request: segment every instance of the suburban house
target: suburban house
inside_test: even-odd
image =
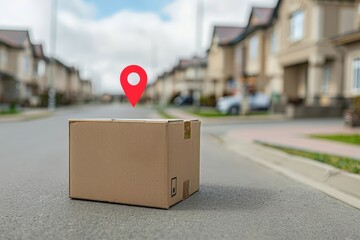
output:
[[[69,72],[69,77],[68,90],[67,90],[70,103],[75,103],[81,100],[81,95],[83,90],[86,91],[88,91],[85,86],[85,89],[81,89],[83,88],[82,83],[80,77],[80,71],[73,67],[70,67]]]
[[[36,92],[37,97],[37,101],[40,101],[40,102],[33,103],[33,105],[37,105],[41,104],[41,101],[48,93],[48,77],[46,74],[46,67],[48,60],[44,53],[43,48],[41,44],[33,44],[33,75],[37,86],[36,87],[37,91]]]
[[[174,68],[174,96],[192,96],[195,91],[201,89],[203,80],[206,76],[207,66],[207,58],[194,57],[190,59],[180,59],[178,63]]]
[[[156,99],[156,80],[155,82],[149,83],[147,85],[144,93],[142,97],[142,100],[145,102],[154,102],[158,101]]]
[[[344,80],[342,73],[345,68],[343,61],[346,47],[349,51],[348,55],[354,54],[354,44],[342,40],[351,38],[354,42],[354,29],[358,28],[359,17],[356,13],[358,8],[354,1],[297,0],[287,1],[279,0],[274,9],[253,7],[251,12],[246,30],[234,39],[224,45],[234,46],[234,77],[243,91],[261,91],[272,97],[273,103],[286,107],[289,115],[294,117],[341,116],[344,105],[343,98],[354,93],[347,88],[347,92],[344,92],[350,80]],[[334,47],[334,45],[343,47]]]
[[[10,61],[9,57],[10,53],[11,52],[13,47],[8,41],[3,41],[0,37],[0,103],[7,103],[12,102],[16,100],[18,95],[17,84],[17,80],[14,73],[10,71],[9,67],[10,65]]]
[[[246,29],[230,42],[225,43],[226,46],[233,46],[234,55],[232,61],[234,62],[233,73],[234,79],[242,90],[255,91],[268,92],[268,82],[266,76],[266,59],[267,53],[265,49],[267,38],[267,29],[269,21],[273,13],[273,9],[269,8],[253,7],[251,11]]]
[[[52,63],[51,59],[45,56],[42,44],[32,44],[28,30],[18,30],[0,29],[0,103],[8,104],[13,102],[26,106],[47,106],[47,100],[48,92],[50,85],[50,80],[52,65],[55,65],[54,83],[57,99],[57,103],[62,104],[72,103],[81,100],[89,100],[92,95],[92,86],[89,80],[82,81],[78,70],[73,67],[69,67],[57,59]]]
[[[222,26],[215,26],[209,48],[207,52],[207,68],[206,75],[202,80],[201,95],[206,98],[213,97],[217,99],[222,96],[234,94],[239,91],[246,95],[255,92],[261,92],[266,94],[272,99],[273,111],[285,112],[291,117],[320,117],[341,116],[345,108],[353,97],[360,95],[360,0],[279,0],[274,8],[253,7],[250,14],[246,27]],[[160,89],[155,83],[157,96],[161,96],[170,101],[172,94],[191,93],[191,88],[185,88],[182,79],[186,79],[184,69],[188,60],[180,60],[178,65],[169,73],[163,74],[158,80],[171,85],[164,84]],[[191,69],[188,74],[193,74]]]
[[[85,102],[87,102],[91,101],[93,97],[93,93],[92,82],[91,80],[81,79],[80,82],[81,83],[80,86],[81,90],[80,91],[80,99]]]
[[[292,116],[334,116],[342,114],[343,100],[344,93],[343,90],[344,80],[342,75],[343,67],[343,53],[328,42],[332,36],[346,33],[354,28],[355,15],[356,9],[353,1],[338,1],[308,0],[286,1],[279,0],[274,13],[271,26],[278,31],[274,32],[278,35],[275,37],[279,43],[279,47],[277,55],[278,62],[283,74],[283,93],[287,103],[291,103],[298,106],[292,108]]]
[[[359,31],[360,23],[360,1],[355,1],[355,8],[353,25],[353,29],[347,32],[338,35],[333,37],[330,41],[342,54],[343,59],[342,66],[343,69],[342,74],[343,80],[344,78],[342,89],[344,97],[347,101],[348,104],[352,98],[360,95],[360,29]]]
[[[51,85],[51,74],[54,74],[54,86],[56,93],[56,102],[62,104],[66,104],[70,103],[70,94],[69,90],[70,86],[70,68],[61,61],[60,60],[55,58],[51,58],[46,69],[47,69],[47,73],[49,80],[49,88]],[[54,72],[52,72],[53,70],[54,68]]]
[[[174,96],[174,70],[173,68],[170,72],[166,72],[163,76],[163,82],[162,80],[163,88],[164,93],[163,91],[161,98],[161,102],[164,104],[170,103],[172,99]]]
[[[164,72],[163,74],[159,75],[154,83],[148,85],[145,94],[144,98],[148,100],[165,104],[171,103],[178,96],[193,96],[193,93],[197,90],[202,90],[202,85],[207,73],[207,58],[201,57],[194,57],[189,59],[180,59],[178,63],[168,72]]]
[[[37,88],[36,80],[33,76],[33,50],[28,31],[24,30],[4,30],[0,29],[0,41],[3,43],[2,56],[3,69],[1,70],[6,74],[2,74],[5,80],[3,86],[4,99],[15,99],[28,104],[36,98]]]
[[[234,49],[233,45],[228,45],[228,43],[235,39],[235,38],[243,33],[247,29],[243,27],[225,26],[215,26],[213,32],[210,48],[208,50],[208,56],[207,75],[203,82],[202,95],[206,97],[212,97],[219,98],[225,95],[233,94],[236,89],[236,83],[234,79]]]

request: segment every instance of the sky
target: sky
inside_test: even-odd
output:
[[[141,65],[147,72],[149,79],[149,83],[153,82],[159,74],[170,69],[179,59],[192,57],[195,53],[204,54],[209,45],[213,27],[215,25],[245,26],[252,6],[258,6],[273,7],[277,0],[201,0],[203,4],[202,35],[201,49],[196,49],[195,37],[196,31],[196,0],[58,0],[57,9],[57,28],[55,56],[68,65],[77,67],[81,72],[81,77],[91,79],[96,93],[122,94],[122,90],[119,83],[119,76],[122,69],[131,64]],[[31,38],[33,43],[40,43],[44,45],[46,54],[50,54],[49,48],[51,0],[0,0],[0,28],[23,29],[29,29]]]

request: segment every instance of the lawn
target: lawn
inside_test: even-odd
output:
[[[20,112],[14,109],[9,109],[11,110],[0,110],[0,115],[8,115],[17,114]]]
[[[238,115],[234,115],[224,114],[219,112],[215,109],[211,109],[207,108],[205,109],[201,109],[200,111],[188,110],[189,113],[202,117],[218,117],[235,116],[240,116]],[[253,111],[255,112],[251,112],[246,116],[253,116],[258,115],[258,116],[262,115],[266,115],[270,114],[266,111]]]
[[[314,152],[301,150],[292,148],[275,145],[263,143],[259,143],[262,145],[276,149],[287,153],[293,155],[307,158],[318,161],[323,163],[328,164],[342,170],[352,173],[360,174],[360,161],[358,160],[346,157],[333,155]]]
[[[311,135],[312,138],[314,138],[328,140],[335,141],[345,143],[357,145],[360,145],[360,134],[353,134],[349,135],[343,134],[336,134],[334,135]]]
[[[223,117],[228,116],[230,115],[224,114],[223,114],[215,110],[202,110],[198,111],[188,111],[192,114],[202,117]]]

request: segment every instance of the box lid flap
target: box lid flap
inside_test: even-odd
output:
[[[69,122],[135,122],[140,123],[138,122],[145,123],[165,123],[174,122],[193,121],[199,121],[196,119],[185,119],[187,120],[179,119],[124,119],[106,118],[95,118],[93,119],[69,119]]]

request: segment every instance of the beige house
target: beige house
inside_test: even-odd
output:
[[[160,104],[165,102],[161,99],[163,99],[163,96],[164,86],[164,82],[165,74],[167,73],[162,73],[164,74],[159,75],[154,83],[153,82],[154,88],[154,99],[153,101]]]
[[[253,8],[248,23],[246,30],[237,37],[225,45],[234,47],[234,79],[241,84],[242,90],[254,90],[263,92],[283,103],[292,106],[288,108],[290,114],[295,117],[308,116],[337,116],[342,113],[343,97],[353,96],[356,91],[350,87],[353,82],[350,72],[354,72],[354,61],[357,49],[354,29],[359,27],[358,1],[351,0],[345,1],[335,0],[331,1],[321,0],[295,0],[287,1],[279,0],[275,8]],[[343,61],[347,58],[347,63]]]
[[[92,84],[91,80],[80,80],[81,95],[81,99],[82,101],[87,102],[91,101],[93,98],[93,93]]]
[[[234,64],[233,71],[233,75],[238,87],[241,91],[257,91],[266,92],[268,83],[266,75],[267,53],[266,51],[267,31],[268,24],[273,14],[273,9],[269,8],[253,7],[251,11],[246,29],[231,41],[225,45],[232,46],[234,50],[233,60]]]
[[[8,42],[0,41],[0,103],[7,103],[12,102],[16,100],[18,96],[17,84],[17,80],[14,73],[10,71],[9,70],[10,63],[12,63],[13,59],[9,60],[10,51],[12,51],[12,46],[7,43]]]
[[[194,92],[202,88],[203,81],[206,77],[207,69],[207,58],[194,57],[190,59],[181,59],[177,65],[174,69],[174,92],[176,96],[192,96]]]
[[[240,35],[246,30],[242,27],[214,26],[213,34],[210,47],[208,51],[208,56],[207,75],[204,81],[202,89],[202,95],[206,97],[212,97],[219,98],[225,95],[233,93],[236,89],[236,86],[234,78],[234,49],[233,45],[228,45],[229,41],[230,42]]]
[[[54,80],[54,85],[56,90],[57,102],[61,104],[76,102],[82,98],[89,99],[92,94],[92,87],[90,81],[81,82],[78,70],[72,67],[69,67],[55,58],[55,65],[45,55],[41,44],[32,44],[28,30],[16,30],[0,29],[0,103],[7,103],[16,102],[26,106],[33,106],[46,105],[48,92],[50,85],[51,68],[55,67]]]
[[[347,101],[348,104],[353,97],[360,96],[360,33],[359,29],[360,25],[360,1],[355,1],[355,9],[353,26],[353,30],[347,32],[333,37],[330,42],[342,53],[343,58],[343,70],[342,75],[344,80],[342,88],[344,97]]]
[[[37,84],[36,80],[33,76],[34,69],[33,66],[33,50],[28,31],[18,30],[0,30],[0,39],[2,47],[1,53],[2,69],[2,90],[4,101],[13,100],[15,99],[28,104],[37,96]]]
[[[46,68],[46,73],[48,77],[49,81],[49,85],[47,86],[51,87],[51,74],[54,74],[54,86],[56,93],[56,100],[57,104],[66,104],[70,102],[70,67],[66,66],[64,63],[57,59],[52,58],[48,63],[47,67]],[[53,70],[54,68],[54,72],[52,72]]]
[[[73,67],[72,66],[69,70],[69,74],[68,93],[69,99],[71,103],[75,103],[81,100],[82,89],[82,85],[80,77],[80,71]]]
[[[270,81],[275,75],[275,79],[282,75],[283,83],[283,94],[287,102],[300,106],[293,114],[296,116],[311,115],[315,116],[320,115],[324,116],[341,115],[342,100],[344,95],[343,62],[343,53],[328,42],[333,35],[340,35],[354,29],[354,25],[356,13],[355,1],[343,1],[307,0],[285,1],[279,0],[272,19],[270,23],[267,42],[270,49],[271,44],[275,45],[276,50],[270,57],[276,56],[277,60],[273,61],[273,67],[277,73],[268,75]]]
[[[155,103],[156,101],[156,81],[152,83],[149,83],[146,87],[145,91],[142,97],[142,100],[146,102],[148,102]]]
[[[170,72],[166,72],[163,76],[163,82],[162,80],[163,87],[163,91],[161,96],[161,100],[162,104],[166,104],[170,103],[173,98],[175,93],[174,88],[174,70],[173,68]]]
[[[46,74],[46,67],[48,59],[47,58],[44,53],[43,48],[41,44],[34,44],[33,46],[32,44],[33,50],[33,76],[35,80],[36,84],[36,95],[40,102],[34,103],[33,102],[33,106],[37,106],[44,103],[41,102],[41,99],[46,99],[43,97],[47,96],[48,92],[48,77]]]

